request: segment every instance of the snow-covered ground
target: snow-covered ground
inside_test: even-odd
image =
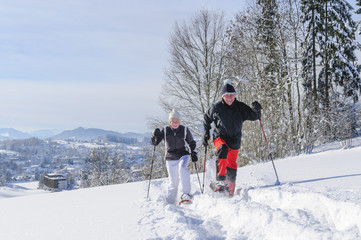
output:
[[[18,182],[8,183],[6,186],[0,187],[0,200],[3,198],[10,198],[22,196],[27,196],[35,194],[42,194],[47,193],[46,191],[39,189],[38,188],[39,183],[38,181],[34,181],[28,182],[24,181],[26,182]]]
[[[231,198],[225,198],[207,190],[204,194],[200,194],[198,181],[196,175],[192,175],[194,201],[192,205],[179,206],[165,203],[165,198],[167,181],[163,179],[153,180],[150,189],[150,198],[146,200],[148,181],[55,193],[39,194],[10,198],[1,191],[0,208],[0,239],[88,239],[228,239],[361,239],[361,139],[355,139],[353,143],[354,147],[349,149],[342,149],[336,144],[324,146],[314,149],[317,153],[288,158],[275,161],[281,185],[274,186],[276,180],[271,162],[239,168],[236,184],[241,193]]]

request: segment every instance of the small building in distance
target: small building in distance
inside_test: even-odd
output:
[[[67,180],[63,175],[59,174],[49,174],[49,173],[44,175],[44,188],[47,189],[57,191],[67,189]]]

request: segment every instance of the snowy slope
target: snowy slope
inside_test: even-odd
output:
[[[166,179],[152,180],[150,192],[150,199],[146,200],[148,181],[48,194],[35,194],[21,197],[0,199],[0,239],[133,239],[361,239],[361,147],[359,143],[355,148],[345,149],[330,145],[326,151],[324,147],[318,149],[319,153],[286,158],[275,162],[281,182],[281,186],[274,186],[275,177],[271,163],[259,164],[242,168],[238,170],[237,188],[242,188],[239,195],[228,199],[208,191],[200,195],[198,181],[195,175],[192,176],[194,204],[186,206],[169,205],[165,203]]]
[[[2,197],[3,198],[10,198],[22,196],[27,196],[37,194],[43,194],[47,193],[47,192],[40,189],[37,189],[39,184],[36,180],[31,182],[20,182],[8,183],[6,186],[0,187],[0,201]],[[0,152],[1,154],[1,149]]]

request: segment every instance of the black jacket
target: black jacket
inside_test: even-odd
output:
[[[164,138],[166,145],[166,160],[179,160],[183,155],[188,155],[195,150],[196,146],[196,142],[195,142],[189,129],[186,127],[186,137],[185,134],[185,126],[181,125],[176,129],[173,129],[169,126],[165,127],[161,130],[161,134],[159,138],[155,138],[153,135],[150,142],[154,145],[158,145]],[[166,132],[166,138],[164,136]]]
[[[241,144],[242,130],[242,125],[245,120],[249,120],[253,121],[259,119],[258,112],[254,110],[244,103],[239,101],[236,98],[231,106],[228,105],[222,100],[214,104],[207,112],[204,116],[204,120],[203,122],[205,133],[209,135],[209,132],[211,128],[211,123],[214,122],[215,126],[213,133],[213,140],[219,137],[225,140],[229,148],[234,149],[239,149]]]

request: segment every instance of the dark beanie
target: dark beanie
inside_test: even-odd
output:
[[[234,88],[231,84],[230,80],[225,80],[224,83],[224,85],[221,92],[222,97],[226,94],[237,94],[237,93]]]

